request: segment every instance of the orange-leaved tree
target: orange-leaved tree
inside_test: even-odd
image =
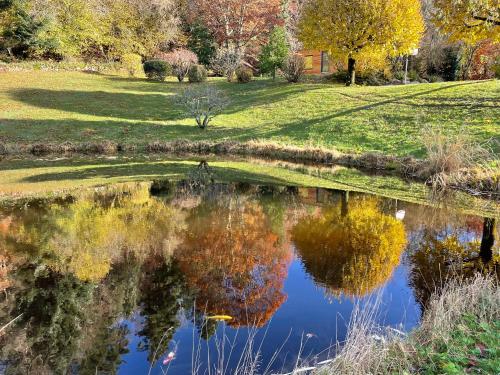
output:
[[[291,249],[283,245],[279,237],[270,229],[271,225],[260,204],[256,202],[219,202],[215,204],[203,204],[195,209],[187,220],[188,228],[183,242],[176,251],[177,259],[189,285],[196,293],[196,304],[201,313],[232,316],[229,324],[234,327],[250,325],[263,326],[284,301],[286,297],[282,290],[291,257]]]

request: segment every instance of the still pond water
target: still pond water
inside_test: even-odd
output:
[[[459,214],[453,210],[429,207],[357,193],[323,189],[237,184],[211,184],[202,188],[185,183],[140,184],[101,189],[54,201],[38,200],[0,210],[0,327],[17,318],[0,335],[0,373],[151,374],[190,374],[195,367],[201,375],[222,367],[231,374],[241,361],[258,359],[261,372],[284,372],[296,366],[298,355],[309,363],[320,362],[334,353],[336,343],[345,339],[348,324],[354,307],[366,308],[377,295],[382,302],[376,318],[378,323],[407,331],[418,325],[430,293],[452,277],[466,277],[478,272],[496,272],[499,258],[498,225],[495,219]],[[254,343],[250,354],[244,350],[249,343]]]

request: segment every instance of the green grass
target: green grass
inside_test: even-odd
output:
[[[347,87],[330,84],[288,84],[284,82],[259,79],[245,85],[216,80],[209,82],[224,90],[231,99],[231,104],[222,115],[216,118],[211,127],[205,131],[196,128],[192,119],[186,117],[182,110],[173,104],[173,98],[187,85],[171,81],[164,83],[154,83],[141,79],[73,72],[45,72],[34,71],[0,73],[0,142],[51,142],[105,140],[140,146],[155,140],[166,141],[178,139],[203,140],[215,140],[228,139],[240,141],[259,139],[301,146],[318,146],[353,152],[376,151],[399,156],[410,155],[423,157],[423,149],[418,139],[422,127],[429,125],[439,126],[447,133],[468,132],[476,140],[481,142],[493,138],[500,139],[499,81],[461,82],[379,87]],[[500,151],[497,143],[494,152]]]
[[[79,189],[103,185],[139,181],[150,181],[154,179],[169,179],[176,180],[184,178],[196,170],[198,163],[195,159],[166,159],[154,157],[135,156],[129,157],[74,158],[68,159],[16,159],[0,161],[0,201],[26,197],[58,195]],[[268,162],[260,160],[252,160],[224,159],[213,157],[207,160],[215,180],[222,182],[247,182],[257,184],[269,184],[327,188],[363,192],[423,204],[446,204],[446,201],[435,202],[430,199],[429,190],[421,183],[407,182],[397,177],[368,175],[357,170],[343,167],[308,167],[303,165],[281,162]],[[497,216],[500,211],[500,206],[498,202],[479,199],[466,194],[457,192],[452,195],[452,207],[467,213],[489,216]]]
[[[421,374],[462,374],[466,368],[468,374],[494,374],[500,370],[500,320],[495,320],[491,322],[485,321],[481,321],[478,317],[471,314],[465,314],[451,333],[449,340],[438,340],[434,345],[434,349],[424,346],[419,346],[417,352],[419,357],[424,358],[421,368]]]

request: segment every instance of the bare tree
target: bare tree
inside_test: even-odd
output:
[[[194,117],[199,128],[205,129],[213,118],[224,110],[230,102],[226,97],[223,92],[212,86],[208,85],[196,85],[188,88],[179,96],[178,103],[184,107],[190,115]]]
[[[286,59],[281,70],[281,73],[288,82],[298,82],[302,78],[304,71],[305,67],[305,63],[304,59],[301,55],[292,53]]]
[[[241,54],[238,50],[232,47],[218,49],[216,54],[211,63],[211,67],[214,72],[227,78],[228,81],[231,82],[233,78],[238,67],[241,65],[243,56]]]

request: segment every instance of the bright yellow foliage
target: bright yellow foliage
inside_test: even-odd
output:
[[[418,47],[421,36],[424,30],[424,25],[419,0],[311,0],[305,7],[300,24],[300,38],[306,48],[328,51],[334,57],[358,59],[368,55],[395,56],[405,54]]]
[[[406,245],[406,234],[403,224],[391,216],[387,215],[380,211],[377,200],[373,198],[358,198],[350,201],[347,212],[342,213],[341,204],[324,210],[320,216],[312,215],[301,220],[292,230],[292,239],[307,270],[318,284],[326,288],[329,293],[336,295],[342,293],[352,296],[362,296],[368,294],[375,288],[380,286],[390,278],[395,267],[399,264],[401,255]]]
[[[438,27],[454,41],[463,41],[468,44],[473,45],[485,39],[492,39],[493,42],[500,42],[500,4],[498,0],[435,0],[434,3],[435,10],[433,15],[434,21]]]

